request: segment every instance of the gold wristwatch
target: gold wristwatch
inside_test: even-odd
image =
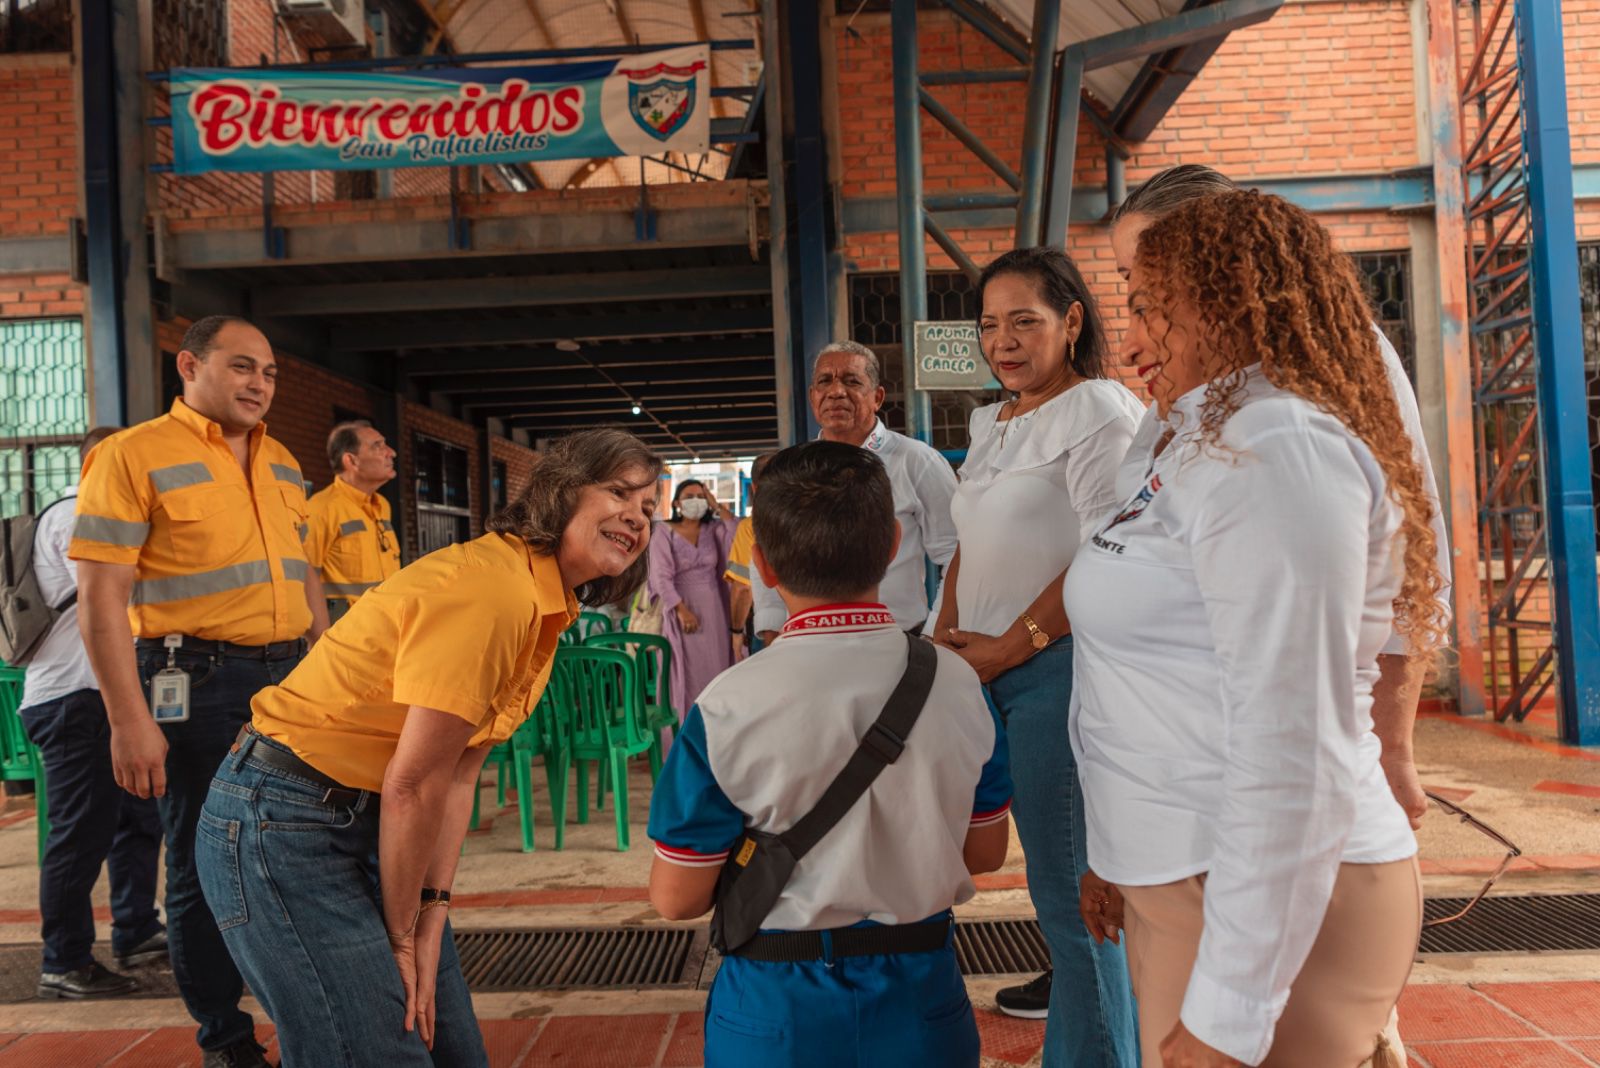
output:
[[[1030,640],[1034,650],[1044,650],[1050,643],[1050,639],[1028,614],[1024,613],[1019,617],[1030,633]]]

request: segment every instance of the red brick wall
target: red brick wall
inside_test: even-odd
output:
[[[537,452],[504,438],[493,436],[489,439],[492,459],[506,463],[507,472],[507,501],[514,501],[524,492],[532,477],[538,458]]]
[[[0,275],[0,318],[33,318],[63,316],[81,316],[84,312],[84,290],[63,274]]]
[[[70,56],[64,54],[0,55],[0,189],[0,238],[66,233],[78,202],[75,98]]]
[[[1567,96],[1574,163],[1579,165],[1600,163],[1600,0],[1563,0],[1562,6],[1565,49]]]

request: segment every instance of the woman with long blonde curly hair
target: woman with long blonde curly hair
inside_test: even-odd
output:
[[[1113,885],[1098,917],[1102,934],[1125,928],[1146,1066],[1349,1068],[1394,1057],[1381,1033],[1408,975],[1422,918],[1415,838],[1385,779],[1370,714],[1378,653],[1396,628],[1420,651],[1436,646],[1444,630],[1429,504],[1352,265],[1314,218],[1280,198],[1236,191],[1195,199],[1152,223],[1140,237],[1130,279],[1131,335],[1123,356],[1147,386],[1169,433],[1141,486],[1095,530],[1068,574],[1064,595],[1079,649],[1070,726],[1086,799],[1090,865]]]

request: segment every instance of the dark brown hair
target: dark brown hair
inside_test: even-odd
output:
[[[1012,274],[1027,278],[1037,290],[1044,303],[1060,316],[1065,317],[1074,303],[1082,305],[1083,317],[1080,332],[1072,347],[1068,365],[1082,378],[1106,378],[1106,336],[1097,305],[1078,268],[1065,252],[1055,248],[1035,247],[1013,250],[1002,255],[983,269],[978,285],[980,337],[982,297],[987,286],[995,277]]]
[[[1369,306],[1350,258],[1337,250],[1330,234],[1308,213],[1280,197],[1250,191],[1214,194],[1193,199],[1154,221],[1139,237],[1135,262],[1152,301],[1170,317],[1170,308],[1184,304],[1198,313],[1200,335],[1209,353],[1199,431],[1203,445],[1218,448],[1223,427],[1240,406],[1246,367],[1259,360],[1265,379],[1338,419],[1365,445],[1383,470],[1388,494],[1402,510],[1403,580],[1395,605],[1396,629],[1407,636],[1413,649],[1425,650],[1441,643],[1445,633],[1444,611],[1436,599],[1443,581],[1436,563],[1431,504],[1384,363]]]
[[[231,324],[236,323],[254,327],[249,321],[239,316],[225,315],[205,316],[191,324],[185,333],[179,349],[188,351],[198,357],[205,358],[215,343],[215,339],[222,329]]]
[[[894,554],[894,499],[886,470],[874,454],[853,445],[817,440],[777,452],[761,474],[760,507],[752,515],[757,543],[783,588],[802,596],[840,599],[856,595],[881,583]]]
[[[359,452],[361,444],[359,429],[372,427],[371,421],[358,419],[339,423],[331,430],[327,443],[327,454],[333,474],[338,477],[342,472],[342,460],[345,455]]]
[[[646,444],[624,430],[601,428],[578,433],[559,439],[542,452],[527,489],[513,502],[485,522],[485,530],[517,536],[540,554],[554,556],[577,505],[581,489],[619,477],[631,468],[644,469],[652,483],[664,468],[661,460]],[[637,560],[621,575],[601,577],[581,585],[573,592],[581,603],[593,607],[623,601],[644,583],[648,570],[647,552],[641,552]]]

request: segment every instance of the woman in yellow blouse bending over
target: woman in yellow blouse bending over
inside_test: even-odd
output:
[[[446,919],[450,890],[485,755],[525,720],[549,677],[559,634],[576,618],[578,601],[594,606],[622,598],[642,583],[660,460],[639,440],[621,431],[597,430],[560,440],[543,455],[529,490],[487,524],[489,534],[424,556],[363,597],[284,681],[255,695],[252,716],[216,776],[201,816],[196,849],[204,893],[239,969],[276,1024],[285,1065],[484,1067],[488,1062]]]

